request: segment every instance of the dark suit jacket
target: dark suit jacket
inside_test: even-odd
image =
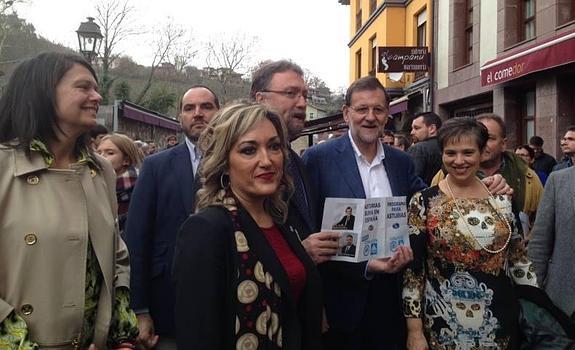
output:
[[[374,337],[379,337],[378,345],[395,343],[400,347],[404,346],[404,324],[400,298],[401,278],[395,274],[379,274],[369,281],[364,276],[366,263],[328,262],[319,267],[322,277],[328,322],[333,329],[351,332],[359,327],[374,327]],[[359,198],[366,197],[349,136],[345,135],[331,141],[312,147],[305,152],[303,158],[311,185],[318,193],[316,216],[321,218],[326,197]],[[416,192],[426,187],[422,180],[415,175],[413,162],[408,154],[383,144],[385,156],[383,163],[389,179],[393,196],[407,196],[407,201]],[[391,345],[383,348],[395,348]]]
[[[349,246],[349,250],[348,248],[346,253],[346,251],[347,245],[342,247],[341,249],[341,253],[342,255],[351,256],[355,256],[355,254],[356,246],[352,244],[352,245]]]
[[[406,152],[411,155],[415,166],[415,174],[421,178],[425,182],[428,187],[431,183],[433,178],[442,166],[442,153],[440,149],[437,137],[432,137],[412,145]]]
[[[171,269],[177,232],[181,225],[193,210],[195,193],[194,176],[189,151],[185,142],[174,147],[149,157],[145,159],[133,192],[128,214],[125,235],[130,255],[131,269],[131,307],[136,310],[148,308],[154,321],[155,329],[158,334],[174,336],[174,289],[171,277]]]
[[[294,180],[295,191],[300,193],[294,193],[290,199],[288,211],[288,220],[301,240],[307,238],[316,228],[316,218],[314,209],[316,206],[314,192],[310,185],[302,159],[291,149],[289,151],[289,159],[290,165],[287,169]],[[302,187],[298,187],[296,176],[300,177]]]
[[[234,234],[235,229],[229,211],[220,207],[209,207],[190,217],[184,224],[178,235],[174,265],[174,278],[176,282],[176,313],[177,341],[180,349],[235,349],[235,333],[237,293],[237,255]],[[303,263],[306,270],[306,284],[297,305],[292,294],[287,275],[274,251],[257,225],[246,211],[239,207],[238,212],[239,221],[250,247],[281,288],[282,302],[281,310],[283,349],[321,349],[321,327],[322,307],[320,277],[313,263],[294,234],[290,225],[277,225],[293,251]]]
[[[345,215],[339,222],[334,225],[334,229],[340,229],[344,228],[349,230],[353,230],[354,227],[355,217],[354,215],[350,215],[349,219],[347,215]]]

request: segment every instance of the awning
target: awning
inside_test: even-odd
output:
[[[575,61],[575,29],[537,44],[522,49],[518,52],[513,52],[504,56],[488,62],[481,67],[481,86],[487,86],[494,85],[511,80],[536,72],[570,63]]]
[[[399,98],[390,102],[389,113],[391,115],[404,111],[408,109],[408,102],[409,98],[407,95]]]
[[[329,116],[308,121],[305,122],[305,126],[301,132],[300,136],[312,135],[330,131],[338,130],[343,128],[347,128],[347,125],[344,120],[342,112],[338,112],[334,114]]]
[[[125,100],[122,104],[122,117],[138,121],[142,123],[176,131],[180,131],[182,126],[176,121],[153,111],[148,110],[138,105],[131,103]]]

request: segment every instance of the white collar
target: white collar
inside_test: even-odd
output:
[[[357,157],[367,161],[363,154],[361,153],[359,149],[355,143],[351,134],[351,130],[348,130],[348,136],[350,140],[353,149],[356,156]],[[381,162],[385,159],[385,155],[383,147],[380,141],[378,139],[377,142],[377,152],[374,161],[379,160],[377,161]]]
[[[192,158],[192,159],[197,160],[196,158],[196,154],[195,149],[196,151],[196,145],[191,142],[188,138],[189,137],[185,137],[184,139],[189,151]]]

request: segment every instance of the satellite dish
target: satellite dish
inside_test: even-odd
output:
[[[403,76],[403,72],[395,72],[391,73],[388,73],[388,78],[393,81],[397,82],[400,81]]]

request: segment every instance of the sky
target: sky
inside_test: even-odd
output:
[[[349,82],[349,6],[340,5],[337,0],[179,0],[129,0],[135,9],[133,17],[134,24],[147,33],[132,37],[121,43],[119,49],[140,64],[151,65],[152,58],[151,33],[163,23],[169,20],[181,25],[190,30],[198,48],[202,49],[202,42],[214,38],[227,38],[237,34],[257,38],[257,43],[252,56],[252,65],[264,60],[290,59],[325,81],[333,91],[347,86]],[[28,3],[18,5],[16,9],[19,15],[36,28],[36,33],[52,41],[74,48],[78,47],[76,32],[80,23],[90,16],[95,16],[95,0],[27,0]],[[205,59],[201,52],[191,63],[198,67],[205,67]]]

